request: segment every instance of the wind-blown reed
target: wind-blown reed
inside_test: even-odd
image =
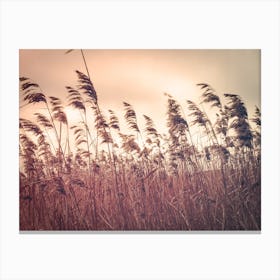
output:
[[[261,116],[260,109],[256,107],[255,115],[250,119],[244,102],[238,94],[224,93],[226,103],[222,104],[221,97],[210,85],[203,83],[196,84],[202,89],[201,103],[197,104],[190,100],[181,105],[169,94],[165,94],[167,99],[167,134],[162,134],[157,130],[156,125],[149,116],[143,115],[145,125],[143,131],[139,126],[136,112],[131,104],[124,102],[124,119],[130,131],[130,135],[122,132],[119,117],[114,111],[109,109],[107,117],[100,107],[97,93],[89,76],[77,70],[77,86],[66,86],[67,103],[66,105],[57,97],[49,96],[41,90],[39,85],[25,77],[20,77],[20,93],[28,106],[40,102],[46,109],[46,114],[34,112],[36,122],[21,118],[19,122],[20,166],[20,230],[261,230],[260,163]],[[80,122],[74,123],[68,118],[65,105],[80,113]],[[202,104],[209,105],[215,112],[216,119],[209,119]],[[196,145],[193,134],[197,129],[206,140]],[[183,108],[188,109],[188,117],[185,116]],[[89,122],[89,115],[94,118],[94,123]],[[70,139],[74,140],[75,145],[71,145]]]

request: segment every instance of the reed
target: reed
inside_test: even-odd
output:
[[[19,137],[20,151],[20,230],[214,230],[261,230],[261,196],[260,175],[261,114],[257,107],[255,114],[250,120],[245,104],[239,95],[226,93],[223,105],[220,97],[210,85],[203,83],[198,84],[202,91],[201,104],[195,104],[192,100],[187,100],[188,117],[184,115],[183,107],[170,94],[166,94],[167,102],[166,114],[167,134],[162,134],[157,130],[156,125],[149,116],[143,115],[145,126],[142,131],[139,125],[136,112],[131,104],[124,102],[124,119],[128,126],[131,134],[122,133],[118,115],[110,109],[107,117],[99,106],[98,95],[88,74],[76,70],[78,87],[66,86],[67,104],[63,104],[60,99],[43,93],[39,85],[25,77],[20,77],[20,91],[28,107],[38,102],[45,106],[47,115],[34,111],[36,123],[26,119],[20,119]],[[78,111],[81,118],[79,123],[71,123],[64,106],[69,106]],[[207,140],[199,145],[194,143],[193,131],[198,130]],[[210,119],[202,104],[209,105],[216,113],[216,119]],[[88,122],[90,113],[94,118],[94,124]],[[74,139],[75,145],[70,145],[70,138]]]

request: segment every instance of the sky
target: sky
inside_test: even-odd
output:
[[[98,96],[100,106],[105,115],[109,109],[115,111],[121,122],[121,129],[126,131],[126,125],[123,120],[123,101],[130,103],[135,109],[140,125],[143,129],[143,114],[150,116],[154,121],[157,129],[162,132],[166,131],[166,109],[167,99],[164,93],[169,93],[180,102],[187,117],[188,113],[186,102],[187,98],[197,103],[202,92],[195,84],[200,83],[208,83],[215,89],[217,94],[221,96],[225,93],[234,93],[240,95],[248,108],[249,117],[253,116],[255,104],[260,107],[261,94],[260,89],[260,65],[261,57],[260,50],[202,50],[84,50],[85,58],[88,64],[89,72]],[[67,104],[66,100],[67,92],[64,86],[77,86],[76,70],[86,73],[85,67],[80,50],[75,50],[65,55],[66,50],[41,50],[19,50],[19,75],[28,77],[38,83],[46,95],[59,97]],[[31,104],[20,109],[20,117],[32,119],[32,115],[38,106]],[[74,122],[78,120],[79,116],[69,108],[67,108],[68,118]],[[20,100],[20,106],[24,105]]]

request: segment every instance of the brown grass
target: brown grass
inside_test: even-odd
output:
[[[190,122],[184,115],[181,106],[171,95],[167,95],[167,121],[168,135],[162,135],[158,132],[151,118],[144,116],[146,123],[145,131],[141,131],[137,122],[138,117],[131,104],[124,102],[124,116],[131,131],[131,135],[123,134],[120,129],[118,118],[111,109],[108,121],[98,104],[97,94],[89,77],[77,70],[79,88],[67,87],[69,105],[81,112],[81,122],[77,124],[70,124],[61,101],[57,98],[48,96],[42,92],[39,86],[27,78],[20,78],[21,92],[27,104],[41,103],[46,106],[48,114],[44,115],[35,112],[36,122],[20,119],[20,229],[25,230],[255,230],[261,230],[260,141],[260,112],[258,108],[253,119],[248,119],[247,110],[240,96],[229,94],[224,95],[228,101],[226,105],[222,104],[216,92],[207,84],[198,84],[203,91],[204,104],[209,103],[217,113],[217,120],[210,120],[203,108],[188,100]],[[202,147],[194,145],[192,130],[195,126],[199,126],[207,140]],[[95,116],[94,128],[87,121],[88,113]],[[70,137],[75,139],[75,148],[70,145]],[[50,136],[51,131],[56,136],[54,141]],[[254,122],[255,128],[250,128]]]

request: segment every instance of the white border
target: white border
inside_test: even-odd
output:
[[[123,1],[17,1],[1,1],[1,182],[1,254],[0,273],[2,279],[196,279],[279,279],[279,220],[279,90],[279,1],[137,1],[133,2]],[[18,129],[18,48],[88,48],[249,48],[262,49],[262,141],[263,145],[262,158],[263,167],[262,196],[262,234],[256,234],[129,234],[88,234],[84,235],[48,234],[18,234],[18,154],[17,147]]]

